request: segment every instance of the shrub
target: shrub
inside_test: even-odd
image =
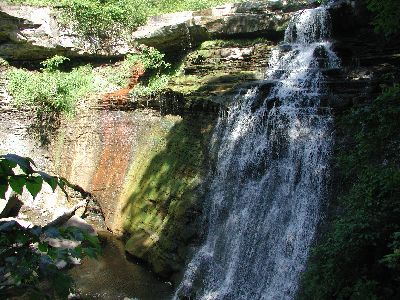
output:
[[[56,263],[60,260],[68,262],[70,257],[80,258],[84,256],[97,257],[101,252],[100,245],[97,237],[91,236],[75,227],[59,228],[49,225],[43,227],[39,226],[24,228],[15,221],[0,221],[0,299],[8,299],[25,294],[31,299],[66,299],[71,290],[72,279],[66,274],[57,268]],[[5,192],[10,188],[18,194],[22,194],[24,186],[35,199],[45,181],[54,191],[58,186],[66,193],[64,187],[67,185],[72,188],[76,187],[63,178],[52,176],[43,172],[34,170],[35,164],[30,158],[22,157],[12,154],[0,155],[0,198],[5,199]],[[67,239],[81,242],[78,246],[66,249],[53,247],[48,238]],[[46,279],[51,285],[50,290],[45,291],[40,288],[40,283]],[[48,295],[50,291],[54,295]]]
[[[150,78],[148,83],[147,85],[139,84],[133,89],[131,93],[133,97],[137,96],[142,97],[154,96],[156,94],[166,88],[170,79],[170,76],[163,74],[165,75],[156,75]]]
[[[398,299],[400,295],[400,184],[400,133],[398,129],[398,121],[400,117],[400,86],[396,85],[385,90],[382,95],[370,103],[354,109],[340,118],[338,129],[344,132],[346,144],[339,144],[336,159],[341,185],[347,187],[341,191],[336,204],[338,213],[332,217],[332,224],[322,241],[315,249],[303,281],[303,288],[300,299]]]
[[[38,112],[47,111],[52,111],[64,114],[68,116],[74,115],[77,101],[94,89],[93,84],[93,78],[92,69],[89,65],[73,69],[71,72],[62,72],[56,69],[66,58],[57,56],[49,60],[43,62],[44,69],[40,72],[32,72],[21,69],[10,69],[7,73],[6,77],[8,81],[7,88],[12,97],[14,102],[17,107],[26,106],[34,107]]]
[[[377,31],[383,33],[388,36],[394,34],[399,33],[400,29],[400,17],[399,19],[400,11],[400,1],[396,0],[384,0],[386,1],[378,0],[366,0],[369,11],[370,9],[375,15],[373,23]]]
[[[109,83],[122,87],[126,87],[128,85],[130,77],[132,76],[132,68],[136,66],[142,66],[144,71],[148,71],[149,75],[155,74],[159,74],[166,71],[170,68],[170,64],[164,61],[164,54],[160,52],[156,49],[151,47],[141,46],[141,52],[133,54],[128,54],[119,66],[113,68],[109,67],[102,70],[101,69],[101,73],[106,79]]]
[[[57,55],[54,56],[44,61],[40,64],[45,68],[42,70],[49,72],[54,72],[58,70],[61,64],[63,64],[64,61],[69,61],[70,59],[66,57]]]

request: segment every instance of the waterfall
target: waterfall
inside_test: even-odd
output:
[[[332,140],[332,119],[329,108],[322,107],[321,100],[326,92],[324,81],[326,70],[339,67],[339,60],[331,49],[329,15],[326,6],[297,12],[293,17],[286,31],[284,42],[273,51],[264,82],[258,86],[238,94],[226,113],[220,117],[212,138],[210,152],[215,158],[215,166],[211,173],[204,204],[207,215],[207,231],[204,243],[197,251],[187,267],[183,279],[176,292],[175,298],[206,299],[294,299],[298,287],[300,275],[304,271],[310,249],[321,214],[321,207],[325,198]]]

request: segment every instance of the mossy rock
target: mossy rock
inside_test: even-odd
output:
[[[199,115],[182,118],[170,116],[166,116],[161,123],[153,128],[149,128],[148,134],[141,143],[143,152],[137,156],[130,172],[128,187],[124,194],[124,206],[122,210],[125,221],[124,226],[125,233],[129,238],[126,244],[126,251],[135,256],[148,262],[156,273],[167,278],[182,269],[185,259],[182,255],[187,252],[186,247],[196,239],[197,231],[196,220],[200,213],[199,208],[199,201],[201,193],[201,184],[206,171],[208,138],[216,117],[212,115]]]

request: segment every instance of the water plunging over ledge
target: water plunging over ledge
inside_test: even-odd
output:
[[[324,84],[324,71],[339,67],[339,60],[331,50],[329,13],[326,6],[302,11],[294,15],[286,31],[284,43],[274,51],[266,75],[263,89],[256,87],[239,94],[225,115],[221,116],[212,138],[211,153],[215,158],[215,168],[211,171],[209,185],[205,200],[208,225],[205,242],[197,251],[187,267],[183,279],[176,292],[175,299],[186,297],[198,299],[294,299],[297,290],[300,274],[304,270],[312,241],[321,215],[321,206],[326,196],[326,189],[332,140],[332,118],[329,109],[321,107],[321,99],[326,91]],[[269,91],[265,97],[266,86]]]

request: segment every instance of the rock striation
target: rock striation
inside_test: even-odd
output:
[[[16,6],[0,3],[0,56],[9,61],[40,61],[56,54],[72,57],[100,58],[121,57],[127,53],[135,51],[135,44],[140,43],[154,47],[164,52],[174,53],[185,52],[208,39],[242,37],[267,37],[275,40],[280,38],[290,17],[291,12],[309,6],[309,1],[279,0],[247,2],[236,4],[229,4],[206,10],[166,14],[150,18],[146,25],[139,28],[128,37],[118,35],[100,38],[92,36],[84,36],[76,32],[69,26],[64,26],[61,20],[59,10],[48,7]]]
[[[263,37],[276,40],[282,37],[288,21],[292,12],[310,6],[310,1],[282,1],[270,0],[268,1],[259,1],[228,4],[205,10],[193,12],[186,12],[169,14],[153,17],[143,26],[138,28],[132,35],[137,42],[154,47],[164,52],[185,51],[195,47],[205,40],[216,39],[236,38]]]

